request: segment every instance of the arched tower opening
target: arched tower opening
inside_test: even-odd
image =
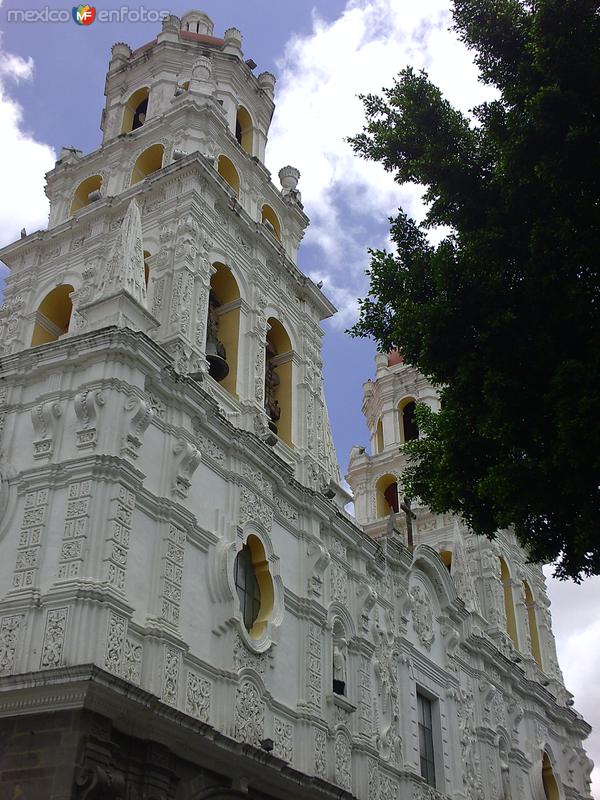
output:
[[[501,580],[503,588],[504,604],[506,623],[506,630],[515,647],[518,649],[518,641],[515,610],[511,579],[507,564],[503,557],[499,557],[501,573]]]
[[[293,406],[292,387],[292,348],[290,339],[283,325],[274,318],[269,318],[268,323],[270,327],[267,334],[265,366],[265,409],[270,420],[270,427],[288,445],[292,446],[292,410]]]
[[[239,105],[236,116],[236,122],[235,137],[238,142],[244,151],[251,155],[253,154],[253,127],[252,120],[249,113],[245,107]]]
[[[539,634],[536,616],[535,604],[532,592],[528,581],[523,581],[523,589],[526,608],[528,625],[531,643],[531,651],[533,657],[540,669],[542,669],[542,663]]]
[[[413,398],[408,398],[400,402],[398,407],[401,442],[405,443],[419,438],[419,432],[415,417],[416,403]]]
[[[390,474],[386,474],[378,479],[375,486],[376,494],[376,509],[378,518],[383,518],[389,515],[391,510],[396,514],[399,509],[398,484],[396,476]]]
[[[384,443],[383,424],[381,418],[377,421],[376,430],[376,449],[377,453],[382,453],[384,449]]]
[[[149,277],[150,273],[150,269],[148,264],[148,260],[151,256],[150,252],[146,250],[143,251],[144,267],[144,276],[146,288],[148,287]]]
[[[447,550],[443,550],[438,553],[440,558],[446,567],[449,573],[451,573],[452,565],[452,552]]]
[[[558,786],[548,754],[544,751],[542,762],[542,781],[546,800],[560,800],[560,795]]]
[[[143,180],[148,176],[161,169],[163,164],[164,152],[164,146],[161,144],[154,144],[142,152],[135,162],[132,172],[130,184],[133,185]]]
[[[218,173],[231,187],[234,191],[238,199],[240,195],[240,178],[237,170],[231,160],[226,155],[220,155],[218,161]]]
[[[31,346],[36,346],[55,341],[68,332],[72,310],[72,303],[70,295],[74,290],[73,286],[69,284],[61,284],[47,294],[38,308],[31,342]]]
[[[123,113],[123,120],[121,129],[121,133],[128,133],[137,129],[143,126],[146,120],[147,111],[149,96],[149,87],[142,87],[131,95],[126,104]]]
[[[211,279],[207,324],[206,355],[209,365],[209,374],[223,386],[231,395],[236,396],[237,382],[240,315],[240,292],[236,281],[230,269],[222,263],[216,262],[213,266],[216,270]]]
[[[74,194],[70,210],[71,215],[80,209],[88,205],[99,198],[102,184],[102,177],[99,175],[93,175],[84,180],[77,188]]]
[[[274,210],[267,204],[263,204],[261,211],[261,221],[274,236],[281,242],[281,228],[279,220]]]

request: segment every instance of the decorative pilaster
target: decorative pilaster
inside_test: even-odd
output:
[[[110,504],[111,509],[108,524],[108,536],[106,540],[106,545],[104,563],[104,573],[106,582],[111,586],[124,592],[130,538],[135,500],[135,494],[120,484],[117,488],[117,494]]]

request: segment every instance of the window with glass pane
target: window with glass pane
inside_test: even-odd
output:
[[[235,561],[234,577],[236,589],[238,596],[244,624],[247,630],[250,631],[254,624],[258,616],[260,608],[260,590],[255,571],[250,550],[248,546],[244,545],[238,554]]]
[[[417,692],[420,763],[420,768],[421,774],[428,784],[435,788],[435,769],[432,722],[432,702],[426,697]]]

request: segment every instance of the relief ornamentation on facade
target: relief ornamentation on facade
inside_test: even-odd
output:
[[[240,486],[240,504],[239,521],[240,527],[249,521],[258,522],[268,532],[272,530],[273,516],[273,510],[258,495],[245,487],[246,486]]]
[[[26,493],[24,501],[24,512],[18,540],[18,546],[13,581],[13,586],[15,590],[32,588],[36,582],[40,551],[46,520],[47,507],[49,498],[49,488],[44,488]]]
[[[412,611],[413,626],[421,644],[429,651],[435,638],[435,636],[431,603],[427,594],[419,584],[411,586],[410,593],[413,600]]]
[[[314,734],[314,752],[315,774],[319,777],[325,779],[327,778],[327,737],[325,732],[321,729],[315,729]]]
[[[352,791],[352,776],[351,745],[348,737],[343,731],[338,731],[335,738],[334,753],[335,751],[335,783],[347,791]]]
[[[124,650],[124,646],[127,630],[127,620],[113,612],[110,612],[107,632],[104,663],[105,668],[109,671],[117,675],[121,675]]]
[[[286,761],[291,764],[293,760],[294,743],[293,732],[293,725],[275,717],[273,723],[274,755],[279,758]]]
[[[307,650],[306,652],[307,666],[307,702],[318,709],[321,709],[322,695],[321,672],[321,628],[313,622],[309,623]]]
[[[375,654],[374,663],[375,674],[378,684],[378,703],[376,707],[376,723],[377,729],[376,744],[382,758],[397,766],[402,765],[402,739],[400,733],[400,719],[398,677],[400,666],[400,655],[393,634],[385,631],[377,624],[376,631],[377,650]]]
[[[123,658],[122,675],[124,679],[136,685],[140,685],[141,679],[141,673],[143,653],[143,648],[142,644],[130,638],[126,638],[124,643]]]
[[[8,675],[13,673],[15,664],[16,654],[21,627],[24,617],[22,614],[13,614],[15,615],[3,616],[0,620],[0,675]]]
[[[235,712],[235,737],[238,741],[242,741],[258,747],[264,736],[264,717],[265,709],[264,704],[255,685],[249,681],[243,681],[236,693]]]
[[[210,723],[210,716],[211,694],[212,687],[210,681],[189,670],[187,676],[185,710],[187,714],[206,723]]]
[[[67,491],[67,502],[65,512],[65,520],[62,544],[59,556],[58,575],[59,581],[78,577],[81,573],[81,569],[84,557],[88,531],[92,484],[90,479],[69,484]]]
[[[42,648],[40,664],[40,669],[48,669],[62,666],[63,654],[68,616],[68,607],[53,609],[47,612],[46,624]]]
[[[164,702],[172,706],[177,706],[178,702],[178,686],[180,667],[180,653],[176,650],[166,645],[164,652],[163,676],[162,689],[162,698]]]
[[[135,503],[135,496],[126,486],[116,485],[116,495],[110,505],[110,517],[108,523],[108,536],[106,540],[105,560],[105,571],[106,581],[112,586],[120,590],[124,589],[127,564],[128,560],[129,546]]]
[[[185,531],[178,528],[174,524],[169,524],[168,533],[163,543],[163,553],[160,583],[160,618],[174,626],[179,624],[186,537]]]

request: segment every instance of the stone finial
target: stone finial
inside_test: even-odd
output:
[[[163,18],[162,25],[162,33],[173,33],[178,34],[181,28],[181,20],[176,15],[170,14]]]
[[[132,53],[131,47],[127,44],[123,42],[117,42],[112,46],[111,53],[113,61],[119,60],[120,61],[128,60]]]
[[[228,28],[224,35],[224,41],[223,52],[234,55],[241,59],[243,55],[242,50],[242,33],[236,28]]]
[[[300,176],[300,171],[292,166],[288,165],[281,168],[278,174],[282,188],[285,193],[296,190]]]
[[[258,77],[258,81],[260,86],[263,90],[270,98],[274,98],[274,89],[276,81],[276,77],[272,73],[268,72],[262,72]]]
[[[145,307],[146,303],[146,292],[140,209],[134,198],[130,203],[119,232],[111,250],[98,291],[98,299],[106,298],[123,291]]]
[[[80,159],[83,155],[82,151],[72,146],[62,146],[59,159],[59,162],[68,163],[72,163]]]

